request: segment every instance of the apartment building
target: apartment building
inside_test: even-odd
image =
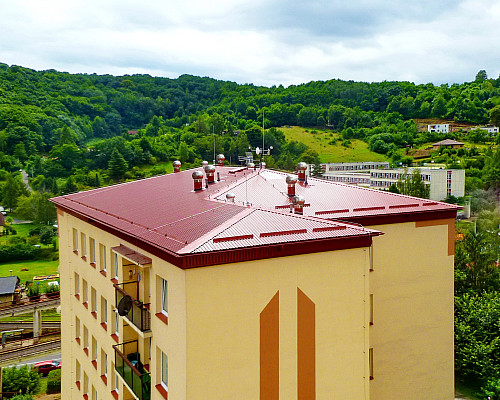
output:
[[[447,133],[451,132],[450,131],[450,124],[429,124],[427,127],[428,132]]]
[[[465,170],[457,169],[445,169],[427,168],[423,167],[419,168],[422,180],[429,188],[429,198],[432,200],[443,200],[450,196],[463,197],[465,193]],[[406,172],[403,168],[395,169],[375,170],[370,172],[370,187],[376,189],[381,189],[388,190],[391,185],[396,184],[401,179],[405,179],[406,175],[411,173],[417,168],[408,168]]]
[[[410,399],[453,399],[453,264],[456,206],[310,178],[305,181],[305,165],[299,165],[299,176],[268,170],[210,166],[54,198],[58,210],[62,315],[63,399],[215,399]]]
[[[350,172],[369,171],[374,169],[383,168],[389,168],[389,162],[347,162],[343,163],[328,163],[322,164],[323,171],[327,174],[337,172]]]

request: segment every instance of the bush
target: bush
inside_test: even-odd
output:
[[[61,371],[60,369],[58,370],[54,370],[48,373],[47,388],[46,393],[49,394],[56,393],[60,393],[61,391]]]
[[[33,283],[29,285],[27,291],[27,296],[30,297],[36,296],[40,295],[40,287],[38,283]]]
[[[25,394],[27,395],[17,395],[11,398],[11,400],[34,400],[33,396],[29,394]]]
[[[19,368],[11,367],[3,368],[3,377],[2,392],[17,392],[21,391],[22,394],[34,394],[38,392],[40,388],[40,375],[35,371],[26,365]]]
[[[13,261],[18,261],[32,259],[36,256],[39,251],[39,249],[30,245],[23,243],[18,244],[9,246],[0,246],[0,263],[8,262]]]
[[[24,395],[17,395],[11,398],[11,400],[32,400],[34,399],[32,395],[28,394]]]

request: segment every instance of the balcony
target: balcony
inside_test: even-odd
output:
[[[151,378],[150,373],[145,370],[143,365],[140,360],[140,355],[138,349],[138,341],[134,340],[116,345],[113,346],[115,353],[115,368],[117,373],[121,376],[128,387],[139,400],[150,400],[151,396]]]
[[[137,280],[132,282],[114,284],[115,290],[115,299],[117,307],[122,298],[129,295],[132,299],[132,304],[130,310],[126,316],[141,332],[149,331],[151,328],[151,315],[149,309],[149,303],[145,304],[137,299],[138,297],[138,284]]]

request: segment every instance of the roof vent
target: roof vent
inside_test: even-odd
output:
[[[204,168],[209,164],[208,161],[202,161],[202,167]]]
[[[217,165],[219,166],[223,166],[224,164],[225,158],[224,154],[218,154],[217,157]]]
[[[247,169],[255,169],[255,164],[252,162],[251,162],[247,164]]]
[[[298,172],[298,180],[302,182],[305,181],[306,176],[307,164],[304,162],[299,162],[296,167]]]
[[[203,186],[203,174],[201,171],[197,170],[192,173],[192,177],[194,181],[194,191],[197,191],[202,190]]]
[[[297,179],[296,177],[292,175],[288,175],[286,178],[286,182],[288,187],[288,196],[290,197],[294,197],[295,195],[295,184],[297,183]]]
[[[262,161],[260,164],[261,169],[265,169],[266,167],[266,163]]]
[[[231,192],[229,192],[226,194],[226,198],[228,202],[230,202],[234,203],[235,199],[235,194]]]
[[[293,205],[295,214],[299,214],[302,215],[303,213],[303,209],[305,201],[304,197],[299,195],[295,196],[294,196],[292,200]]]
[[[175,160],[173,163],[174,173],[176,173],[180,172],[181,165],[182,165],[180,161],[179,160]]]
[[[204,167],[205,172],[207,176],[207,180],[208,184],[212,184],[215,183],[215,166],[214,166],[210,164]]]

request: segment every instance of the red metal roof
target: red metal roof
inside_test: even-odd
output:
[[[290,201],[285,180],[287,174],[269,170],[243,170],[232,167],[216,167],[221,180],[199,192],[193,190],[192,170],[127,183],[59,197],[51,199],[57,206],[89,222],[111,231],[130,242],[147,245],[151,249],[169,253],[171,257],[176,257],[233,250],[254,247],[315,241],[322,243],[329,240],[337,240],[335,247],[328,243],[328,249],[338,248],[341,239],[344,247],[354,246],[349,241],[378,234],[381,232],[329,219],[341,219],[356,221],[361,217],[384,217],[424,213],[429,220],[429,214],[445,211],[457,212],[456,206],[343,184],[309,178],[308,184],[300,183],[296,184],[296,194],[305,196],[304,216],[290,214],[288,206]],[[208,262],[197,258],[182,265],[196,266]],[[225,198],[228,192],[236,194],[234,204]],[[288,253],[300,251],[307,252],[307,246],[301,245]],[[323,247],[316,245],[310,247],[320,252]],[[246,260],[254,257],[245,253]]]

